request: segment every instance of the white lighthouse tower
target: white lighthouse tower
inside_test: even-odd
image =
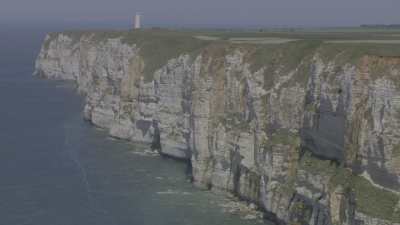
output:
[[[141,15],[140,13],[136,13],[135,17],[134,18],[134,29],[140,29],[141,27]]]

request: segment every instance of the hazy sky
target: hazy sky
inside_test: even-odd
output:
[[[269,26],[278,25],[301,26],[329,26],[356,25],[366,23],[400,23],[400,0],[195,0],[64,0],[0,0],[0,22],[10,22],[14,21],[25,22],[92,22],[103,23],[101,22],[128,24],[137,10],[144,14],[144,23],[148,24],[187,25],[236,25],[240,26],[253,25],[257,26],[262,25]]]

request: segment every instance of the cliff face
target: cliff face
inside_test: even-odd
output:
[[[162,154],[190,160],[194,183],[204,187],[232,192],[244,199],[257,203],[271,219],[283,224],[336,225],[379,225],[400,224],[400,175],[400,58],[369,51],[364,51],[365,46],[353,46],[306,41],[301,41],[277,45],[250,45],[200,41],[192,38],[154,33],[138,32],[110,34],[112,33],[62,33],[48,35],[36,62],[36,74],[46,78],[76,80],[79,91],[86,95],[85,118],[94,124],[107,130],[114,137],[147,143]]]

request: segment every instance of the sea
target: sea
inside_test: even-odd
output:
[[[232,202],[224,196],[196,188],[190,183],[186,173],[185,163],[149,153],[148,146],[141,145],[110,138],[105,131],[96,128],[84,120],[82,114],[84,97],[77,94],[74,84],[70,82],[46,80],[31,76],[34,70],[34,62],[46,33],[56,30],[63,30],[59,27],[25,27],[8,25],[0,28],[0,109],[0,225],[240,225],[267,224],[258,220],[247,219],[239,213],[229,213]]]

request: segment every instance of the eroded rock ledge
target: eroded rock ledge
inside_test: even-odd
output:
[[[159,31],[140,31],[136,32],[71,32],[48,34],[36,62],[36,74],[45,78],[76,80],[79,91],[86,95],[85,118],[100,127],[107,129],[112,136],[133,141],[148,143],[154,149],[163,154],[190,160],[195,184],[212,189],[225,190],[254,203],[264,210],[269,217],[282,224],[337,225],[379,225],[400,224],[399,190],[400,185],[400,59],[393,52],[390,45],[377,46],[340,44],[326,44],[316,41],[299,41],[277,45],[235,44],[219,41],[202,41],[183,34]]]

